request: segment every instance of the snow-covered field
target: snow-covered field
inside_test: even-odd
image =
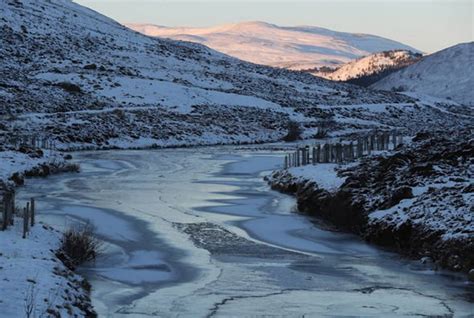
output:
[[[27,239],[22,239],[23,224],[21,219],[15,219],[15,225],[4,231],[0,231],[0,316],[7,318],[26,317],[87,317],[85,308],[91,309],[88,293],[84,288],[83,278],[77,275],[66,267],[56,256],[54,251],[59,248],[61,234],[45,224],[37,224],[31,229]]]

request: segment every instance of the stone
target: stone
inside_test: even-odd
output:
[[[468,278],[470,281],[474,281],[474,268],[472,269],[470,269],[468,273]]]

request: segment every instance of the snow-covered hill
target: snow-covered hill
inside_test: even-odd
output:
[[[394,50],[375,53],[348,63],[340,67],[335,72],[316,72],[314,75],[337,81],[344,81],[364,86],[367,86],[379,80],[393,72],[416,62],[423,56],[421,54],[403,50]]]
[[[148,35],[200,43],[219,51],[243,60],[259,64],[298,70],[314,69],[324,66],[333,66],[345,63],[362,56],[381,51],[399,49],[417,51],[414,49],[401,43],[373,35],[338,32],[322,28],[309,26],[293,27],[284,27],[262,22],[246,22],[235,24],[230,24],[207,28],[175,28],[146,24],[127,24],[130,28]]]
[[[461,104],[474,106],[474,42],[470,42],[456,45],[430,55],[425,57],[417,63],[390,75],[371,86],[377,89],[402,91],[419,93],[441,98],[451,99]]]
[[[8,0],[0,2],[0,57],[0,137],[18,134],[45,134],[55,139],[60,148],[95,148],[167,146],[274,141],[286,135],[289,120],[301,122],[306,138],[315,132],[322,117],[333,116],[336,123],[332,128],[335,133],[350,133],[359,129],[391,128],[418,129],[425,124],[450,125],[470,121],[463,110],[442,105],[416,103],[413,98],[389,92],[380,92],[317,78],[309,74],[263,66],[241,61],[212,50],[199,44],[149,37],[133,31],[108,18],[68,0]]]

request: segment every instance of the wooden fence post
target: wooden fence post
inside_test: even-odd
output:
[[[357,158],[361,158],[363,155],[363,147],[364,149],[363,141],[362,139],[358,139],[357,144]]]
[[[337,153],[336,146],[332,144],[330,144],[330,155],[331,157],[330,162],[336,162],[337,157]]]
[[[13,225],[13,217],[12,204],[13,206],[12,200],[14,200],[13,196],[13,192],[8,191],[8,192],[5,193],[4,202],[4,207],[6,220],[5,218],[4,222],[6,223],[6,227],[8,227],[8,225]]]
[[[335,146],[335,154],[336,152],[335,158],[335,162],[338,163],[342,162],[342,147],[341,143],[337,143]]]
[[[6,230],[7,226],[9,222],[8,217],[8,213],[5,205],[6,203],[6,196],[4,195],[3,199],[2,216],[2,231]]]
[[[26,233],[28,232],[28,207],[26,207],[24,208],[23,219],[23,239],[27,238],[26,237]]]
[[[31,209],[30,213],[31,215],[31,219],[30,217],[31,223],[30,221],[32,228],[35,224],[35,199],[33,198],[31,198]]]
[[[13,225],[14,221],[14,219],[13,217],[15,213],[16,209],[15,200],[15,192],[13,191],[12,190],[11,195],[10,218],[11,225]]]

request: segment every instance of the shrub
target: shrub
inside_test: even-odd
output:
[[[89,65],[85,65],[83,68],[83,69],[90,70],[95,70],[97,69],[97,65],[95,64],[87,64]]]
[[[95,260],[99,252],[101,245],[100,241],[93,236],[93,227],[88,223],[79,227],[74,227],[69,229],[63,234],[62,243],[60,250],[75,267],[85,262],[91,261]]]
[[[80,93],[82,92],[81,88],[77,85],[72,83],[66,82],[62,82],[55,85],[70,93]]]
[[[328,136],[328,132],[331,128],[335,126],[336,123],[334,119],[334,117],[331,113],[331,115],[325,117],[321,119],[318,125],[318,130],[314,137],[315,139],[325,138]]]
[[[293,121],[289,121],[287,126],[288,132],[286,136],[282,138],[284,139],[283,140],[288,142],[291,141],[295,141],[301,139],[302,130],[298,122]]]
[[[397,87],[392,87],[392,91],[395,92],[402,92],[406,90],[406,88],[402,85],[401,85]]]

